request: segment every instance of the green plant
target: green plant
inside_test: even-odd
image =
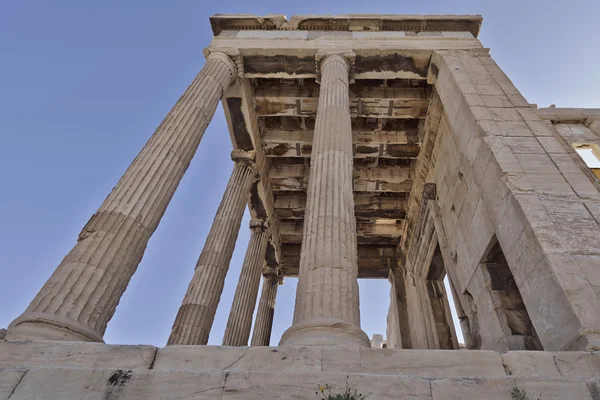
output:
[[[331,389],[328,384],[324,385],[325,386],[320,385],[318,386],[317,397],[322,400],[363,400],[367,398],[371,393],[364,395],[360,393],[355,389],[350,389],[348,382],[348,375],[346,378],[346,383],[344,392],[340,394],[331,394]]]
[[[524,389],[520,389],[515,386],[511,391],[510,393],[513,400],[532,400],[527,394],[527,393]],[[540,400],[539,398],[536,400]]]

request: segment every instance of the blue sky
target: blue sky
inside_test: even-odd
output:
[[[414,1],[410,2],[335,0],[320,2],[168,0],[42,1],[14,0],[0,4],[0,328],[5,327],[24,310],[59,262],[75,243],[77,235],[204,63],[202,49],[208,45],[212,35],[208,19],[214,13],[293,14],[391,13],[482,14],[484,19],[480,40],[529,101],[540,106],[579,107],[600,107],[598,19],[600,4],[597,0]],[[106,342],[164,345],[213,219],[232,167],[229,155],[231,144],[222,110],[218,109],[193,161],[147,249],[146,254],[128,288],[105,335]],[[388,281],[361,281],[362,328],[370,335],[384,332],[389,298]],[[249,235],[247,214],[244,220],[209,343],[220,344]],[[272,342],[276,344],[281,334],[291,324],[296,280],[288,278],[279,291]]]

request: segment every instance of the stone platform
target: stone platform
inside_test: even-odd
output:
[[[489,351],[451,350],[407,350],[319,347],[253,347],[175,346],[158,349],[152,346],[130,346],[72,342],[1,342],[0,347],[0,399],[20,400],[25,399],[106,399],[314,399],[317,386],[328,384],[336,393],[343,391],[346,384],[362,393],[372,393],[368,400],[379,399],[526,399],[514,395],[515,387],[531,400],[542,399],[600,399],[600,352],[553,352],[515,351],[502,354]]]

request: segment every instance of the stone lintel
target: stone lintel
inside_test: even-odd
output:
[[[268,178],[269,165],[265,156],[261,140],[252,89],[247,79],[240,78],[225,93],[222,103],[232,142],[234,149],[252,151],[258,179],[253,184],[250,190],[250,197],[249,206],[251,218],[256,219],[268,220],[271,234],[267,248],[266,260],[268,265],[277,265],[281,259],[281,253],[279,241],[278,223],[273,205],[273,197]]]
[[[280,14],[261,16],[245,14],[219,14],[209,17],[213,32],[216,37],[224,30],[313,30],[336,31],[463,31],[470,32],[474,37],[478,36],[483,19],[481,15],[423,15],[359,14],[335,15],[299,15],[293,16],[288,20],[285,15]]]

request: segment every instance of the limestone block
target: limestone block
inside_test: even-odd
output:
[[[573,256],[577,264],[578,264],[586,279],[589,283],[594,291],[595,291],[596,295],[600,297],[600,268],[597,267],[600,266],[600,255],[596,254],[589,254],[585,255],[575,255]]]
[[[0,367],[17,367],[34,368],[42,366],[49,367],[69,367],[76,368],[80,367],[95,368],[115,368],[137,370],[149,369],[152,364],[157,350],[154,346],[136,345],[110,345],[98,343],[76,342],[40,341],[32,342],[6,342],[0,342]]]
[[[503,362],[510,375],[523,377],[566,378],[595,378],[600,377],[600,353],[578,352],[543,352],[521,351],[512,351],[502,355]]]
[[[574,162],[573,158],[569,154],[565,153],[561,154],[557,153],[549,153],[550,157],[561,173],[565,174],[566,173],[581,173],[581,167]],[[547,139],[543,137],[539,139]],[[544,142],[541,143],[544,145]]]
[[[182,372],[176,373],[144,372],[119,369],[82,369],[42,368],[28,371],[15,391],[12,398],[22,400],[39,400],[72,399],[99,400],[126,399],[163,400],[176,398],[185,399],[221,399],[226,375],[219,373],[188,373]]]
[[[559,140],[554,137],[539,137],[537,139],[543,147],[547,154],[551,154],[555,153],[562,154],[567,154],[567,152]]]
[[[8,400],[22,378],[27,371],[23,369],[0,369],[0,400]]]
[[[499,122],[518,122],[523,120],[521,116],[516,109],[512,108],[499,108],[493,107],[495,108],[488,108],[489,113],[490,113],[493,120]]]
[[[516,388],[523,391],[529,400],[541,399],[545,400],[554,399],[558,400],[573,399],[592,399],[585,382],[560,379],[550,380],[522,379],[503,378],[505,379],[452,379],[436,380],[432,382],[432,396],[434,400],[478,400],[482,399],[509,400],[520,399],[510,393]]]
[[[578,197],[588,199],[600,199],[600,192],[596,186],[592,182],[589,177],[588,177],[582,173],[581,170],[575,173],[564,173],[563,175],[573,190],[574,190]]]
[[[524,120],[527,121],[535,121],[539,120],[539,118],[535,109],[530,107],[518,107],[520,108],[516,108],[516,109]]]
[[[534,133],[531,128],[526,122],[520,121],[516,122],[510,121],[497,121],[496,124],[502,136],[511,137],[533,137]]]
[[[552,272],[551,263],[545,255],[531,271],[524,282],[518,282],[520,292],[536,331],[545,350],[550,351],[562,350],[578,337],[579,330],[582,326],[581,322],[573,310],[573,306],[570,300]]]
[[[499,354],[491,351],[479,350],[470,351],[442,350],[409,350],[375,349],[361,349],[360,353],[363,370],[365,374],[383,374],[406,375],[425,377],[481,377],[506,376]]]
[[[235,363],[224,370],[229,371],[256,371],[260,372],[265,371],[290,372],[316,372],[321,371],[322,347],[261,347],[249,347],[246,354]]]
[[[553,136],[552,132],[545,121],[535,120],[531,120],[533,121],[526,121],[527,126],[528,126],[531,131],[536,137],[543,136]]]
[[[540,199],[551,218],[566,247],[569,251],[581,254],[595,254],[598,250],[598,239],[600,236],[600,227],[581,201],[557,198],[543,197]]]
[[[528,174],[528,177],[533,186],[534,190],[540,195],[557,196],[564,197],[575,196],[575,193],[569,184],[561,174],[556,172],[550,173],[534,173]],[[532,154],[527,154],[527,156],[535,156]]]
[[[316,398],[316,392],[319,386],[327,385],[332,388],[331,394],[343,393],[347,385],[365,395],[372,393],[368,398],[381,399],[399,399],[431,400],[430,384],[427,380],[413,377],[397,377],[367,375],[338,373],[301,373],[230,373],[227,377],[223,394],[223,400],[241,399],[246,400],[285,399],[305,399]]]
[[[550,158],[545,152],[542,152],[538,154],[515,154],[515,158],[524,171],[528,173],[547,174],[555,176],[558,175],[560,176],[558,170]]]
[[[232,365],[247,353],[248,348],[244,347],[201,346],[189,345],[191,346],[176,345],[158,349],[153,369],[157,371],[182,370],[205,371],[221,371]]]
[[[322,372],[362,372],[362,368],[359,348],[327,347],[322,347]]]
[[[482,95],[481,97],[483,102],[486,107],[502,108],[509,107],[513,107],[513,103],[511,101],[507,96],[503,94],[497,95]]]
[[[512,152],[515,154],[536,154],[543,153],[544,149],[541,145],[539,141],[534,137],[511,137],[505,139],[507,144]]]

